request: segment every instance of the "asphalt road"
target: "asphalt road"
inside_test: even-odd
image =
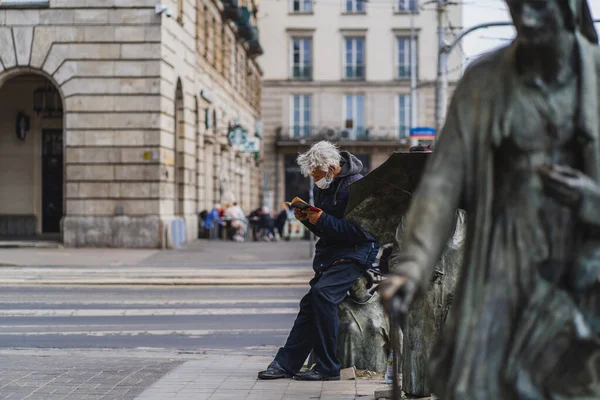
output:
[[[0,348],[164,348],[194,351],[226,349],[246,353],[270,354],[284,342],[295,318],[299,301],[308,287],[168,287],[136,286],[122,287],[84,286],[76,287],[20,286],[16,287],[0,287]]]

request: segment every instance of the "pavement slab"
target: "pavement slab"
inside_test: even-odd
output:
[[[133,400],[147,388],[171,370],[181,364],[182,361],[152,358],[88,357],[73,357],[73,355],[54,355],[50,356],[25,354],[0,354],[0,398],[31,400],[37,399],[50,400],[76,399]]]
[[[375,390],[381,390],[387,387],[383,381],[354,380],[327,382],[301,382],[288,379],[269,381],[261,381],[256,379],[257,372],[266,367],[273,358],[267,357],[240,355],[228,355],[224,357],[213,355],[200,360],[191,360],[179,366],[154,384],[139,396],[136,400],[166,400],[201,399],[212,400],[223,399],[232,400],[236,399],[251,400],[309,400],[313,399],[330,400],[373,400]]]

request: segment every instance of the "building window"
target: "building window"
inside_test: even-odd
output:
[[[308,38],[294,38],[292,41],[292,78],[298,80],[312,80],[312,60],[311,56],[312,48],[312,39]]]
[[[208,58],[209,47],[209,43],[210,39],[209,34],[208,11],[207,6],[204,6],[204,13],[202,17],[202,21],[203,29],[204,33],[203,34],[204,45],[203,54],[205,58]]]
[[[291,0],[291,7],[292,13],[312,13],[312,0]]]
[[[397,2],[397,11],[400,12],[409,12],[407,11],[413,12],[417,11],[417,0],[396,0]]]
[[[364,95],[346,95],[344,103],[345,113],[345,130],[344,139],[356,139],[363,136],[365,132],[364,113]]]
[[[217,68],[218,66],[220,54],[218,47],[219,40],[219,36],[218,34],[219,30],[216,18],[213,17],[212,21],[212,25],[213,31],[211,34],[212,35],[211,39],[212,43],[212,63],[213,67]]]
[[[201,0],[197,0],[196,15],[196,50],[199,55],[204,49],[204,28],[205,22],[204,18],[205,12],[204,7],[201,6]]]
[[[236,85],[236,74],[237,56],[236,49],[237,43],[235,39],[230,42],[230,72],[229,79],[231,84],[235,89]]]
[[[411,43],[410,38],[397,38],[397,79],[403,80],[406,79],[410,79],[411,75]]]
[[[306,137],[310,135],[311,123],[311,95],[292,95],[292,102],[291,118],[292,122],[292,133],[294,138],[302,137]]]
[[[346,38],[345,41],[345,79],[352,79],[361,80],[365,78],[364,53],[364,38]]]
[[[364,13],[365,11],[365,0],[345,0],[345,12],[350,13]]]
[[[411,100],[410,95],[403,94],[398,96],[398,132],[400,138],[409,137],[410,130],[411,124]]]

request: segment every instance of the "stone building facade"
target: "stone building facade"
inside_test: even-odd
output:
[[[435,128],[435,83],[437,63],[438,33],[435,5],[423,0],[368,1],[364,0],[325,1],[313,0],[264,1],[261,8],[265,53],[262,61],[264,68],[263,110],[265,131],[264,149],[265,153],[266,198],[276,205],[297,195],[308,196],[309,181],[302,177],[295,161],[296,156],[316,141],[324,139],[336,142],[360,158],[365,166],[364,172],[374,169],[386,160],[393,151],[405,150],[418,141],[409,136],[411,128]],[[453,35],[451,27],[462,26],[462,4],[449,4],[444,26],[449,40]],[[462,58],[458,51],[449,58],[449,79],[451,88],[461,75]]]
[[[262,71],[256,59],[262,51],[258,42],[254,4],[233,5],[221,0],[163,0],[160,8],[155,0],[2,0],[0,10],[0,237],[59,235],[66,246],[128,247],[155,248],[169,246],[197,237],[198,214],[223,201],[237,201],[247,211],[259,205],[261,181],[260,154],[227,139],[231,132],[242,132],[245,139],[261,135],[260,107]]]

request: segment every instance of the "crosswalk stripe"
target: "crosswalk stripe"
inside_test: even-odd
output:
[[[0,310],[0,317],[97,317],[120,316],[212,316],[263,314],[297,314],[298,308],[218,308],[216,309],[30,309],[8,310]]]

